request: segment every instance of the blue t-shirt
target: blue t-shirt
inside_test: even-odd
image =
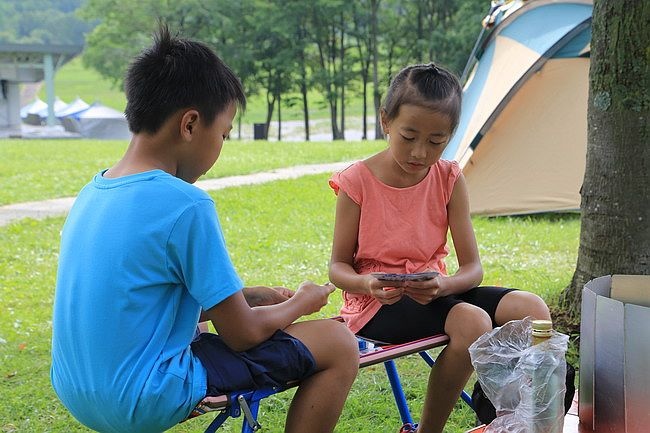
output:
[[[206,392],[206,370],[190,349],[201,308],[209,309],[241,289],[242,284],[230,261],[212,199],[205,192],[161,170],[155,170],[115,179],[104,178],[100,172],[80,193],[63,227],[54,307],[51,380],[57,395],[75,417],[90,428],[103,432],[158,432],[168,429],[186,417]]]

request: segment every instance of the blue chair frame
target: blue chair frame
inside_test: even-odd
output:
[[[438,335],[407,343],[394,345],[384,345],[380,343],[358,337],[360,350],[360,368],[383,363],[390,383],[393,395],[402,423],[413,423],[413,421],[394,360],[404,356],[416,353],[431,367],[435,364],[435,360],[428,354],[427,350],[446,345],[449,340],[447,335]],[[204,400],[203,405],[199,405],[191,417],[214,411],[221,411],[208,426],[204,433],[214,433],[229,418],[244,416],[242,423],[242,433],[253,433],[263,428],[257,420],[260,402],[264,398],[298,385],[297,381],[281,388],[268,388],[256,390],[248,390],[211,398],[211,402]],[[464,390],[460,396],[469,406],[473,408],[471,397]]]

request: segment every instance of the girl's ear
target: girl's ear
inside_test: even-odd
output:
[[[385,109],[381,107],[380,112],[380,121],[382,129],[385,135],[389,135],[389,122],[387,118],[387,113]]]
[[[182,115],[180,123],[180,133],[182,138],[186,141],[191,141],[194,132],[198,124],[199,120],[199,114],[197,110],[192,109],[187,111]]]

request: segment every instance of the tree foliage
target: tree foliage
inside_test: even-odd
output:
[[[287,104],[296,104],[297,98],[288,100],[286,95],[300,93],[306,128],[308,134],[309,90],[314,89],[323,96],[322,102],[329,108],[333,139],[344,138],[346,98],[350,95],[363,95],[364,109],[368,99],[373,99],[374,111],[392,75],[409,63],[434,61],[446,65],[460,75],[480,29],[480,20],[489,7],[487,0],[452,0],[446,1],[414,0],[407,2],[395,0],[242,0],[235,2],[228,0],[186,0],[179,2],[168,0],[87,0],[81,9],[80,17],[100,23],[88,34],[84,63],[120,85],[130,58],[149,43],[151,34],[159,21],[165,22],[180,34],[206,42],[230,65],[241,78],[248,93],[265,95],[267,103],[267,126],[274,116],[281,120],[281,108]],[[377,11],[373,28],[373,7]],[[377,65],[373,64],[373,55],[377,56]]]
[[[84,34],[92,28],[93,23],[85,22],[74,14],[84,0],[1,0],[0,5],[0,42],[7,43],[32,44],[84,45]]]

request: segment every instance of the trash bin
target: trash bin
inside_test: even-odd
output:
[[[267,140],[268,138],[268,132],[265,123],[254,123],[254,140]]]

